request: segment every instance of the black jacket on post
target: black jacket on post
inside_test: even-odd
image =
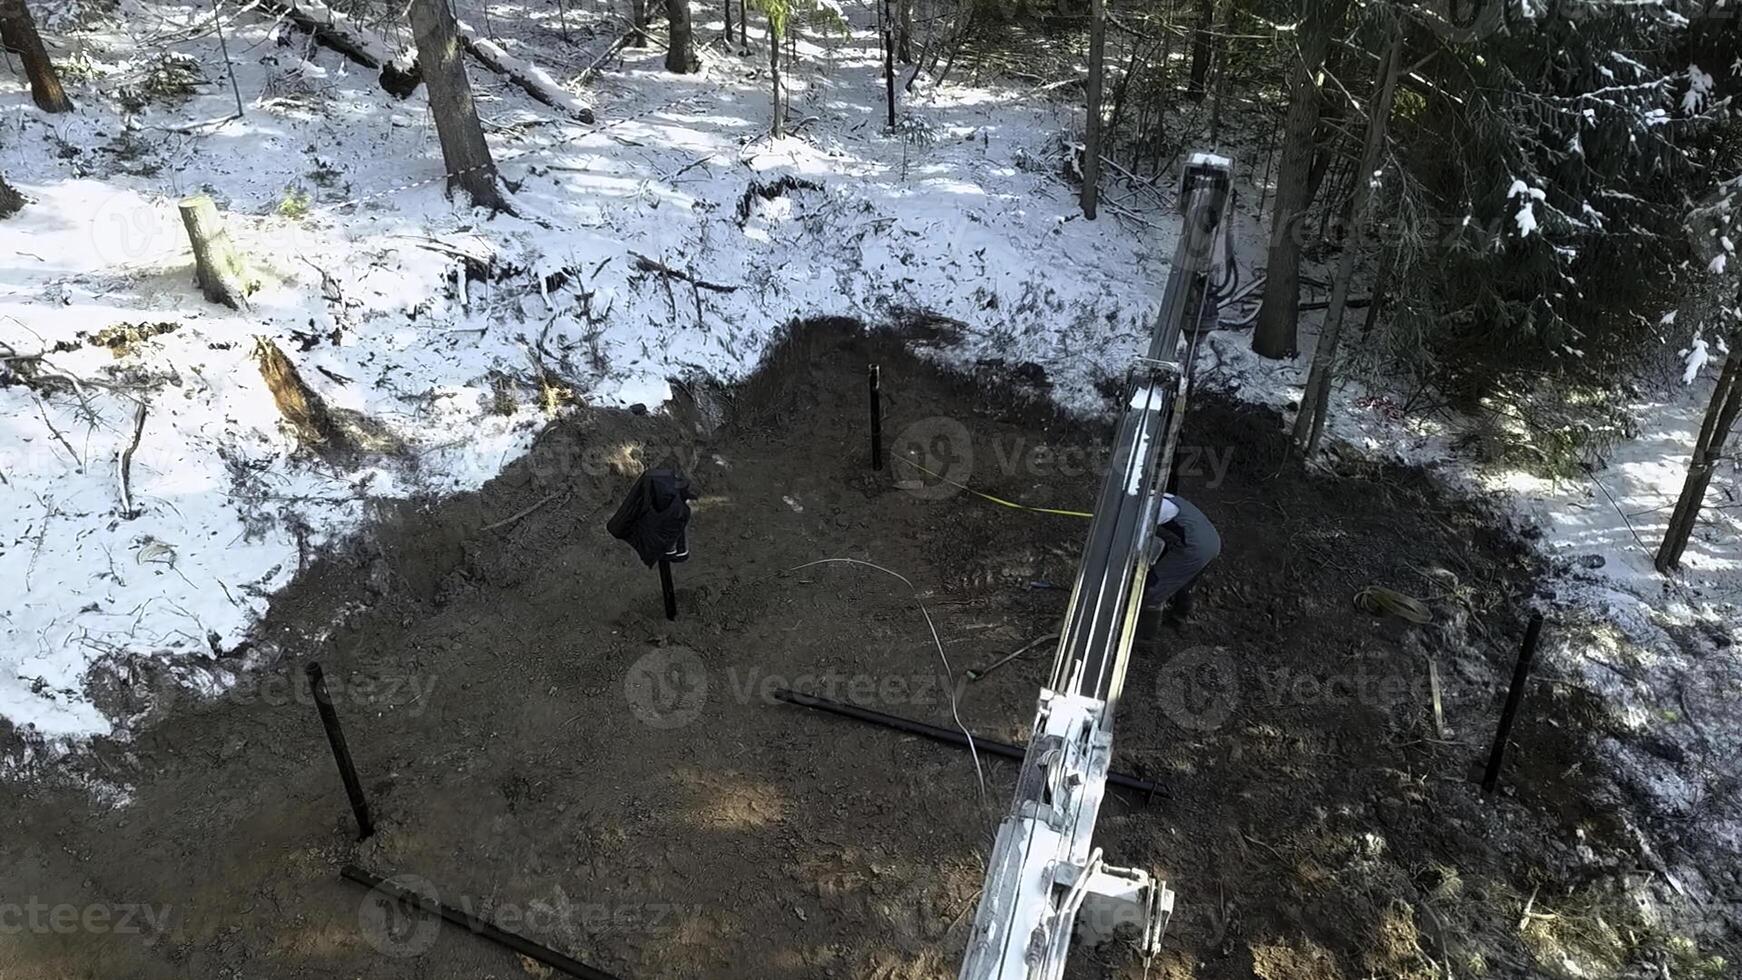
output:
[[[643,472],[613,516],[607,523],[607,529],[613,536],[630,544],[649,568],[660,561],[675,563],[685,561],[689,556],[685,534],[691,511],[687,501],[698,498],[687,479],[679,470],[662,468]]]

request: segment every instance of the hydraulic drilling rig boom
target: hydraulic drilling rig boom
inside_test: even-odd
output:
[[[1050,681],[1040,692],[1037,712],[1011,809],[1000,824],[959,980],[1057,980],[1062,974],[1074,931],[1101,938],[1123,927],[1134,927],[1142,951],[1155,952],[1173,906],[1174,893],[1144,870],[1108,867],[1091,841],[1111,761],[1113,722],[1135,633],[1158,506],[1170,472],[1190,377],[1178,350],[1186,325],[1196,325],[1210,299],[1213,244],[1228,200],[1231,166],[1225,158],[1195,153],[1184,169],[1180,201],[1186,215],[1147,356],[1137,359],[1128,379],[1123,412],[1070,599]]]

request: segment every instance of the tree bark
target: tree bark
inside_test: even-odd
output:
[[[647,37],[646,30],[649,22],[647,4],[648,0],[631,0],[631,18],[632,30],[628,47],[643,48],[647,46]]]
[[[882,36],[884,77],[886,93],[886,123],[888,131],[893,131],[896,126],[896,101],[894,76],[895,45],[893,16],[891,8],[892,0],[882,0],[880,7],[881,32]]]
[[[665,7],[669,25],[669,41],[665,59],[665,68],[669,73],[686,74],[693,71],[695,64],[692,48],[692,25],[689,0],[665,0]]]
[[[455,20],[445,0],[411,0],[408,12],[418,53],[418,61],[426,86],[448,177],[448,188],[464,190],[474,205],[499,210],[508,210],[498,186],[496,168],[478,118],[464,64]]]
[[[772,108],[771,135],[777,139],[784,136],[784,116],[781,95],[780,60],[781,36],[780,23],[774,15],[770,14],[768,21],[768,31],[772,96]]]
[[[914,61],[911,44],[913,0],[896,0],[897,15],[896,58],[904,65],[912,65]]]
[[[1295,353],[1299,297],[1299,223],[1309,204],[1307,181],[1314,149],[1314,135],[1321,106],[1317,75],[1325,59],[1333,26],[1340,18],[1347,0],[1307,0],[1300,33],[1300,47],[1292,75],[1290,104],[1278,173],[1276,199],[1266,266],[1267,276],[1253,340],[1253,352],[1271,359],[1290,357]]]
[[[1192,57],[1187,92],[1187,97],[1193,101],[1202,101],[1206,92],[1206,84],[1214,48],[1212,32],[1216,0],[1198,0],[1198,8],[1193,37]]]
[[[1686,478],[1655,560],[1655,569],[1665,574],[1677,569],[1701,510],[1708,487],[1723,456],[1728,439],[1742,413],[1742,329],[1737,329],[1729,339],[1730,352],[1707,412],[1691,458]]]
[[[22,195],[5,180],[4,176],[0,174],[0,219],[9,218],[23,208],[25,201]]]
[[[71,110],[72,104],[66,95],[24,0],[0,0],[0,41],[20,54],[34,101],[38,108],[47,113],[63,113]]]
[[[179,209],[194,255],[196,280],[207,300],[239,310],[247,310],[247,276],[244,265],[229,238],[212,199],[204,194],[182,199]]]
[[[724,0],[723,8],[724,10],[724,38],[729,48],[735,41],[733,23],[732,0]]]
[[[306,448],[318,451],[333,451],[347,448],[350,443],[322,398],[308,386],[292,363],[273,340],[256,336],[255,356],[259,370],[282,416],[294,431],[299,442]]]
[[[1362,339],[1367,340],[1373,334],[1383,309],[1387,303],[1398,257],[1398,248],[1394,241],[1385,246],[1381,256],[1362,330]]]
[[[1094,220],[1097,215],[1101,146],[1103,78],[1104,74],[1106,21],[1105,0],[1091,0],[1091,14],[1088,65],[1087,98],[1084,137],[1083,184],[1080,201],[1085,219]]]
[[[1350,211],[1354,233],[1345,241],[1336,271],[1323,330],[1314,351],[1310,372],[1293,428],[1293,438],[1308,457],[1316,451],[1328,410],[1328,398],[1355,261],[1365,236],[1372,185],[1371,177],[1379,168],[1403,54],[1404,32],[1401,22],[1391,24],[1391,40],[1375,81],[1358,178],[1354,181]]]

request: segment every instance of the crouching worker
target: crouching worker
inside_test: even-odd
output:
[[[1144,587],[1143,604],[1145,612],[1166,609],[1164,621],[1176,626],[1189,615],[1191,607],[1191,586],[1199,575],[1220,553],[1221,541],[1218,532],[1203,512],[1184,498],[1169,493],[1162,499],[1157,527],[1149,555],[1150,566]]]

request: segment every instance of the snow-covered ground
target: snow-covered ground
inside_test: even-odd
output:
[[[1170,215],[1082,221],[1055,154],[1072,109],[1017,88],[920,88],[903,109],[905,136],[882,133],[881,81],[865,34],[807,39],[790,83],[795,137],[767,139],[769,99],[760,62],[707,47],[700,75],[666,75],[657,49],[630,53],[583,92],[599,123],[580,126],[473,63],[468,67],[488,135],[521,217],[489,216],[446,200],[436,136],[422,91],[398,103],[358,67],[255,11],[233,17],[226,32],[247,114],[237,120],[216,36],[206,32],[211,8],[125,2],[117,16],[62,35],[76,113],[45,117],[15,79],[0,78],[0,169],[29,199],[26,209],[0,224],[0,341],[18,355],[46,354],[37,371],[77,379],[42,397],[21,383],[0,388],[0,580],[0,715],[51,742],[115,729],[84,692],[90,666],[148,656],[181,663],[232,651],[309,551],[359,526],[373,498],[476,487],[522,450],[542,420],[533,357],[595,404],[660,403],[671,377],[737,377],[754,366],[780,325],[796,317],[842,314],[880,320],[897,307],[924,308],[968,325],[958,356],[1043,361],[1065,400],[1087,402],[1097,373],[1133,351],[1172,246]],[[401,447],[345,470],[297,453],[252,358],[256,335],[274,339],[322,397],[381,422]],[[176,202],[191,192],[212,195],[260,285],[248,312],[233,312],[200,297]],[[164,50],[193,59],[203,80],[178,104],[156,100],[129,117],[120,104]],[[548,26],[502,42],[568,79],[606,47],[617,29],[605,21],[591,44],[565,47]],[[119,466],[141,404],[146,418],[131,465],[132,515],[124,511]],[[708,291],[638,269],[638,254],[726,288]],[[791,173],[820,188],[745,198],[750,185]],[[92,341],[121,325],[158,325],[119,348]],[[1135,209],[1158,194],[1113,191]],[[489,275],[468,283],[466,255]]]

